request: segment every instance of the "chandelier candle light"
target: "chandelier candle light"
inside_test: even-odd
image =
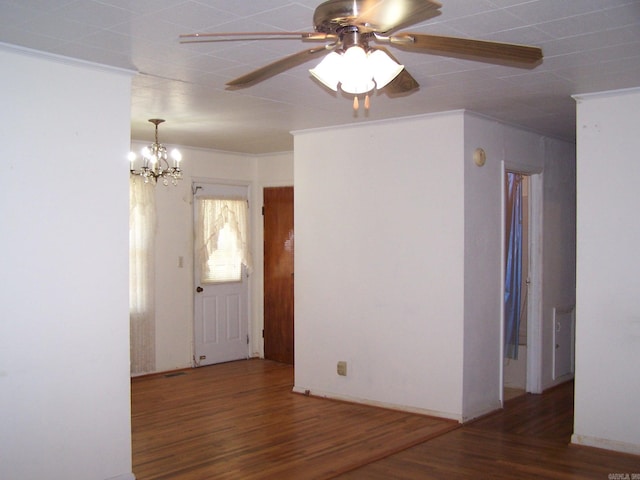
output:
[[[177,149],[173,149],[168,156],[167,148],[158,142],[158,125],[164,122],[164,119],[149,119],[148,121],[155,125],[155,142],[141,150],[142,165],[139,169],[135,169],[135,164],[138,156],[133,152],[129,152],[130,170],[131,175],[138,175],[144,178],[145,183],[148,183],[151,178],[156,184],[159,177],[162,181],[165,186],[169,184],[169,179],[171,179],[171,183],[175,186],[182,177],[182,172],[180,168],[180,163],[182,159],[182,155]],[[168,159],[169,155],[173,161],[173,165],[169,164]]]

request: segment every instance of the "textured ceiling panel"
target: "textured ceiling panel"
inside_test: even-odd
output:
[[[575,106],[571,94],[640,86],[640,0],[442,0],[441,15],[404,30],[541,46],[546,57],[535,69],[521,69],[393,49],[392,53],[421,85],[411,94],[391,98],[384,91],[373,93],[370,112],[353,113],[349,96],[329,91],[310,78],[308,70],[320,61],[312,60],[253,86],[230,91],[224,83],[275,60],[317,45],[294,40],[276,40],[181,44],[178,34],[202,31],[311,31],[313,12],[319,1],[258,0],[246,1],[217,0],[0,0],[0,41],[89,61],[140,71],[133,82],[132,115],[132,138],[149,141],[153,134],[147,118],[164,117],[163,136],[166,142],[248,153],[262,153],[292,150],[291,130],[370,121],[445,110],[465,108],[556,137],[574,140]]]

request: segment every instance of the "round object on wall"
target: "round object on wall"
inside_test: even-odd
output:
[[[481,148],[476,148],[474,151],[473,156],[473,160],[476,165],[480,167],[484,165],[486,161],[486,155],[485,151]]]

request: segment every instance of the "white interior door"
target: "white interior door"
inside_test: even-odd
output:
[[[240,266],[240,280],[222,281],[213,283],[203,282],[201,276],[201,270],[198,266],[199,258],[197,251],[194,261],[195,282],[194,303],[194,366],[201,366],[247,358],[249,346],[248,327],[248,281],[246,268]],[[195,184],[194,189],[194,221],[199,222],[199,205],[203,198],[241,198],[248,202],[248,190],[246,186]],[[218,236],[218,242],[225,242],[226,231]]]

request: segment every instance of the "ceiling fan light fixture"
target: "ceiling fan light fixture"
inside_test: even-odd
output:
[[[181,43],[208,42],[282,37],[295,38],[305,41],[328,41],[324,46],[311,48],[286,56],[226,83],[230,87],[244,88],[305,63],[310,59],[326,55],[320,64],[308,72],[325,87],[337,92],[341,89],[358,95],[388,86],[393,94],[410,93],[419,87],[418,82],[395,59],[385,48],[369,48],[369,42],[381,43],[417,53],[436,54],[473,60],[531,68],[540,63],[544,57],[540,47],[423,33],[397,32],[410,25],[419,24],[440,14],[442,3],[437,0],[323,0],[313,12],[313,31],[227,32],[180,34]],[[402,73],[402,81],[392,81]]]
[[[404,68],[388,56],[384,51],[375,49],[368,52],[362,47],[358,45],[350,46],[344,53],[332,52],[328,55],[313,69],[309,70],[310,74],[327,87],[334,91],[338,91],[338,87],[346,93],[356,95],[367,93],[375,89],[381,89],[394,79]]]

